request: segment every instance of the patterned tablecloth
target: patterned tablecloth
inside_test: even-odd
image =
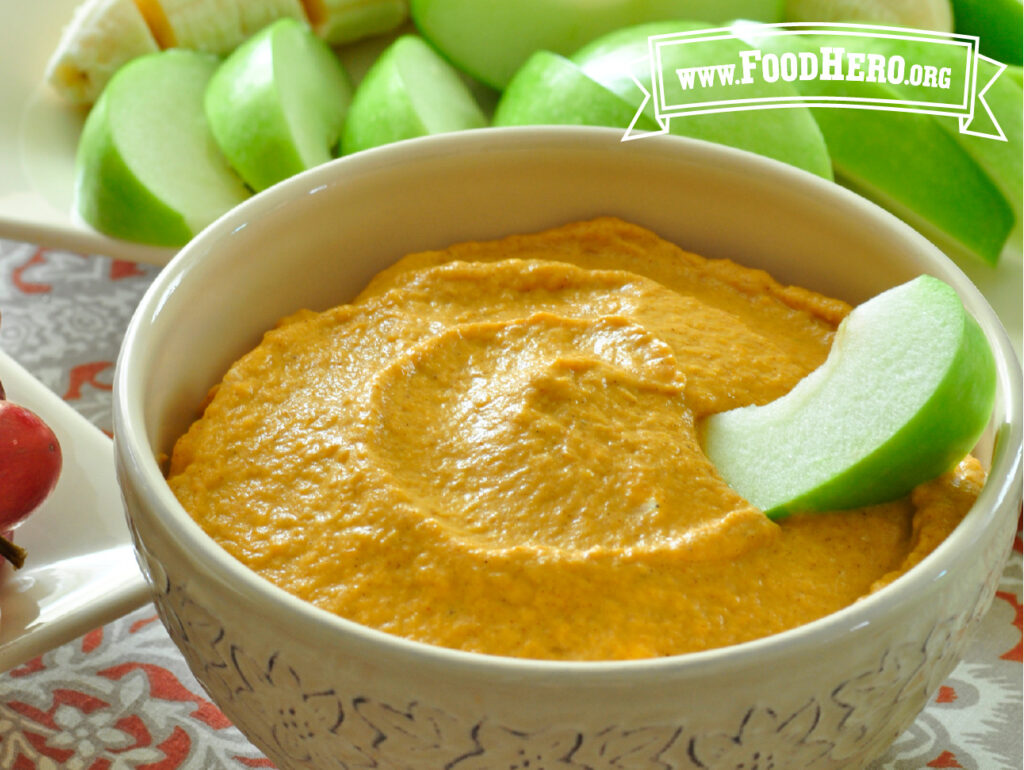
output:
[[[4,770],[158,770],[274,767],[211,703],[164,630],[151,604],[0,675],[0,767]],[[105,432],[111,432],[111,378],[120,342],[135,306],[157,269],[104,258],[36,248],[32,245],[0,240],[0,347]],[[1021,530],[992,607],[965,658],[910,729],[903,734],[877,768],[940,768],[1011,769],[1024,767],[1022,743],[1022,583]]]

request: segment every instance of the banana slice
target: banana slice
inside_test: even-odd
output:
[[[45,78],[69,103],[85,105],[93,103],[111,76],[121,65],[134,58],[158,50],[158,45],[147,23],[133,0],[89,0],[77,7],[69,24],[65,27],[55,52],[48,63]]]
[[[303,0],[314,32],[331,45],[339,45],[395,29],[408,18],[409,8],[407,0]]]
[[[408,0],[85,0],[76,10],[48,64],[46,79],[65,100],[77,105],[91,105],[97,98],[108,80],[121,65],[140,55],[174,47],[198,50],[219,55],[227,54],[261,28],[281,18],[290,17],[309,24],[317,35],[332,45],[339,45],[395,29],[409,17]]]
[[[306,15],[300,0],[135,0],[161,48],[175,47],[198,50],[219,55],[228,53],[251,35],[278,18],[291,17],[306,22]]]

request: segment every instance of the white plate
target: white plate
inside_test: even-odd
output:
[[[65,106],[43,80],[46,63],[79,0],[48,0],[28,3],[17,0],[0,0],[0,236],[81,253],[99,253],[114,257],[155,264],[165,264],[175,250],[143,246],[105,237],[72,216],[74,150],[85,113]]]
[[[6,671],[48,650],[73,639],[142,605],[148,600],[148,589],[135,559],[114,470],[112,441],[0,350],[0,377],[9,399],[35,411],[53,429],[61,445],[64,461],[58,485],[44,503],[15,533],[15,541],[29,552],[25,567],[16,571],[7,563],[0,567],[0,672]]]

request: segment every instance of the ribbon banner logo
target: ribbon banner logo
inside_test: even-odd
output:
[[[648,57],[635,63],[631,76],[645,96],[622,141],[668,133],[670,121],[690,116],[746,110],[815,107],[911,112],[958,119],[960,133],[1006,141],[1006,136],[985,100],[986,91],[1007,66],[979,53],[977,36],[873,25],[800,23],[764,24],[742,21],[728,28],[708,29],[650,36]],[[642,114],[652,115],[661,130],[639,132],[635,127]]]

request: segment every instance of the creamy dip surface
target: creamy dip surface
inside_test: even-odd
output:
[[[725,485],[699,447],[697,426],[708,414],[780,397],[825,359],[837,324],[850,307],[726,260],[705,260],[619,219],[603,218],[541,232],[410,255],[377,276],[353,304],[287,317],[213,389],[202,415],[174,447],[167,479],[182,504],[211,536],[241,562],[293,594],[349,619],[393,634],[452,648],[519,657],[598,660],[662,656],[734,644],[785,630],[834,612],[892,580],[930,552],[958,523],[979,493],[984,473],[972,457],[904,499],[874,507],[771,521]]]

